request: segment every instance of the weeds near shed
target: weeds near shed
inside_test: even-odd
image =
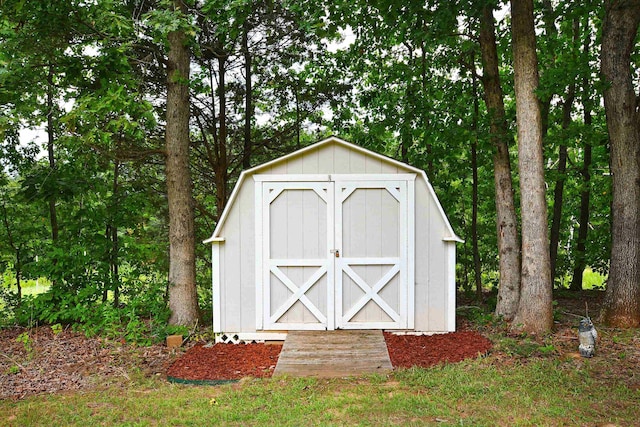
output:
[[[29,331],[24,331],[26,332],[22,332],[16,339],[16,342],[18,342],[22,344],[30,359],[33,355],[33,349],[32,340],[29,334]]]

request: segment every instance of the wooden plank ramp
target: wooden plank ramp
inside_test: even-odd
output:
[[[338,330],[336,331],[289,331],[286,338],[274,372],[274,376],[283,375],[298,377],[347,377],[375,373],[385,373],[393,370],[385,341],[381,330]]]

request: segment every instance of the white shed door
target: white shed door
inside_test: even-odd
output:
[[[413,327],[409,317],[409,301],[413,300],[408,284],[413,262],[413,238],[413,175],[399,175],[400,179],[392,179],[395,175],[352,176],[348,175],[317,177],[318,181],[311,181],[309,176],[256,176],[258,212],[255,219],[261,224],[258,236],[262,262],[259,286],[261,296],[258,326],[265,330],[366,328],[371,329],[404,329]]]

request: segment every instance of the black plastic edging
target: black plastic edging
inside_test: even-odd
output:
[[[221,385],[233,383],[237,383],[239,380],[235,379],[227,380],[190,380],[168,376],[167,375],[167,380],[172,383],[182,384],[199,385],[210,385],[214,386],[217,385]]]

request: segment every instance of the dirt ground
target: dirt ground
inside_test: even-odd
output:
[[[260,344],[244,345],[221,344],[211,345],[205,342],[188,342],[180,349],[170,349],[163,345],[139,347],[120,342],[87,337],[67,329],[55,334],[48,326],[27,330],[17,327],[0,330],[0,399],[20,399],[30,395],[72,390],[84,390],[107,384],[129,384],[133,376],[175,377],[189,379],[229,379],[247,376],[266,377],[272,375],[281,346]],[[566,295],[554,298],[558,303],[555,308],[557,321],[553,334],[545,337],[533,337],[510,335],[505,324],[485,315],[481,309],[461,300],[458,318],[458,332],[451,334],[418,337],[385,335],[393,367],[428,366],[439,363],[450,363],[488,353],[500,364],[521,363],[538,358],[558,358],[577,367],[588,363],[593,374],[603,380],[621,381],[633,389],[640,389],[640,375],[636,369],[640,364],[640,330],[622,331],[604,328],[595,321],[600,336],[596,356],[588,362],[578,355],[577,327],[580,315],[585,314],[585,300],[594,319],[599,311],[602,293],[592,292],[578,295]],[[481,313],[480,317],[468,314],[475,311]]]

